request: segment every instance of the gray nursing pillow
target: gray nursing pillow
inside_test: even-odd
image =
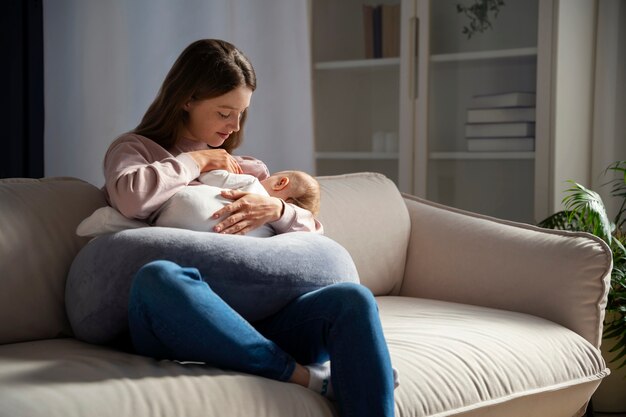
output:
[[[358,282],[357,270],[347,250],[331,239],[318,234],[303,232],[288,233],[265,238],[198,232],[174,228],[146,227],[104,235],[91,240],[77,255],[70,269],[66,286],[65,301],[68,316],[76,338],[90,343],[109,343],[126,334],[128,298],[132,279],[138,270],[148,262],[160,259],[172,261],[184,267],[196,267],[203,278],[216,293],[248,321],[253,322],[268,317],[302,294],[337,282]]]

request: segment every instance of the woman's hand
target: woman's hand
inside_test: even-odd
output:
[[[240,191],[234,190],[225,190],[220,194],[224,197],[235,201],[219,210],[213,214],[212,218],[219,218],[225,215],[228,216],[214,227],[214,232],[229,234],[245,234],[267,223],[275,221],[279,219],[283,212],[283,202],[278,198]]]
[[[239,174],[243,173],[243,172],[240,166],[233,156],[223,149],[208,149],[210,150],[193,151],[186,153],[195,160],[199,167],[201,172],[203,172],[220,169]]]

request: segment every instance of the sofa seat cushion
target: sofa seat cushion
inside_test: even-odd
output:
[[[465,416],[573,416],[585,405],[586,401],[608,371],[599,351],[579,335],[559,325],[541,318],[519,313],[440,301],[405,297],[378,297],[378,301],[385,334],[394,366],[399,369],[400,385],[396,392],[397,416],[440,416],[461,414]]]
[[[0,416],[59,417],[81,417],[85,416],[116,417],[127,416],[138,417],[161,416],[209,417],[215,416],[246,417],[252,416],[265,417],[332,417],[335,409],[328,400],[303,387],[254,376],[224,371],[197,364],[181,364],[169,361],[159,361],[81,342],[75,339],[53,339],[42,341],[0,345]]]
[[[525,417],[529,416],[572,417],[581,408],[607,372],[599,352],[580,336],[554,323],[528,315],[439,301],[402,297],[378,297],[378,301],[384,329],[394,365],[399,371],[400,385],[395,393],[396,417],[448,416],[452,415]],[[218,370],[207,366],[155,360],[69,339],[54,339],[0,346],[0,416],[65,417],[96,415],[104,417],[134,416],[241,416],[278,417],[337,416],[332,403],[302,387],[253,376]]]

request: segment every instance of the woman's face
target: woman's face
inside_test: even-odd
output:
[[[249,106],[252,94],[252,90],[243,86],[235,89],[221,96],[209,99],[191,100],[184,105],[184,109],[188,112],[189,116],[186,124],[183,129],[182,135],[187,138],[205,143],[213,147],[219,147],[229,137],[231,133],[239,131],[240,127],[240,120],[243,113]]]

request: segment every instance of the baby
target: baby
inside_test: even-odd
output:
[[[168,200],[158,211],[153,222],[154,226],[173,227],[201,231],[213,232],[213,228],[221,219],[213,219],[211,215],[225,205],[233,202],[221,196],[222,189],[233,189],[277,197],[283,200],[308,210],[316,216],[319,210],[320,190],[318,182],[311,176],[301,171],[284,171],[276,173],[261,181],[252,175],[230,173],[224,170],[214,170],[202,174],[198,179],[202,184],[185,187]],[[277,234],[269,224],[265,225],[249,232],[246,236],[267,237]]]

